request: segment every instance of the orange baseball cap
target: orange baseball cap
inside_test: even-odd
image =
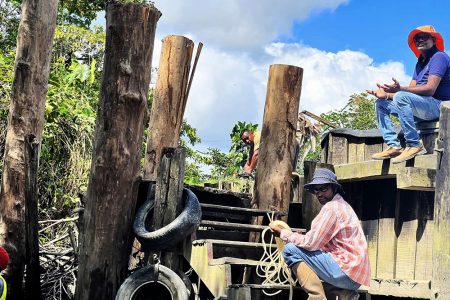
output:
[[[422,26],[418,27],[410,32],[408,36],[408,44],[411,49],[418,58],[420,56],[420,52],[417,48],[415,44],[413,39],[416,34],[421,33],[427,33],[434,37],[436,40],[436,46],[440,51],[444,51],[444,41],[440,33],[436,31],[434,27],[430,25],[424,25],[426,26]]]

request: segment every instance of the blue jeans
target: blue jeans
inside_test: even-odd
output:
[[[392,101],[389,100],[377,99],[375,105],[379,127],[384,140],[388,146],[399,148],[400,144],[397,134],[394,129],[390,115],[398,116],[405,138],[407,147],[418,147],[420,144],[420,138],[416,128],[415,119],[427,121],[438,119],[440,114],[440,107],[441,101],[429,96],[422,96],[407,92],[396,92]]]
[[[315,251],[308,251],[299,247],[291,243],[287,243],[284,248],[282,254],[286,263],[290,268],[296,264],[303,261],[315,272],[320,279],[332,285],[343,289],[356,290],[360,287],[360,284],[356,283],[345,274],[329,253],[323,252],[319,250]]]

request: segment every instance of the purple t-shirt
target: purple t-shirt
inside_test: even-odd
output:
[[[429,75],[434,75],[442,78],[439,84],[433,97],[440,100],[450,100],[450,57],[444,52],[438,51],[431,57],[427,65],[421,70],[417,65],[412,79],[416,81],[417,85],[424,85],[427,83]]]

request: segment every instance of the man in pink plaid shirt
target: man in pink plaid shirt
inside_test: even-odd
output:
[[[305,185],[305,189],[315,194],[318,200],[323,206],[316,218],[312,221],[311,230],[304,234],[294,233],[275,224],[269,224],[271,231],[287,243],[283,250],[283,256],[287,264],[296,274],[301,286],[308,294],[311,300],[333,299],[346,300],[358,299],[359,295],[356,291],[361,285],[370,285],[370,268],[367,250],[367,243],[359,220],[351,206],[342,198],[343,192],[342,187],[338,182],[335,174],[330,170],[321,168],[316,170],[312,181]]]

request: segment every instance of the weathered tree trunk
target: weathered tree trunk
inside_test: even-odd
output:
[[[303,69],[295,66],[283,65],[271,65],[269,72],[269,76],[261,137],[261,142],[257,166],[257,172],[254,193],[253,207],[257,207],[260,209],[270,209],[285,212],[287,212],[291,196],[291,181],[292,173],[295,162],[295,149],[296,141],[295,136],[297,124],[297,120],[302,81]],[[260,216],[255,224],[261,224],[262,220]]]
[[[27,165],[25,175],[25,193],[26,233],[26,261],[27,269],[25,281],[25,295],[27,299],[41,299],[40,275],[39,252],[39,241],[38,210],[37,181],[38,175],[39,155],[39,143],[34,135],[27,135],[25,138],[25,160]]]
[[[438,156],[436,178],[436,183],[434,213],[433,252],[432,293],[435,299],[448,299],[450,294],[450,202],[449,200],[450,190],[450,104],[446,102],[442,102],[440,118],[440,125],[438,141]]]
[[[131,231],[136,202],[138,187],[140,181],[139,168],[143,138],[144,123],[147,115],[147,98],[150,80],[151,66],[156,24],[161,14],[155,7],[147,5],[123,5],[114,3],[107,6],[106,13],[106,47],[104,71],[96,128],[94,149],[87,193],[86,205],[80,238],[80,261],[75,298],[80,300],[93,299],[114,299],[118,289],[126,276],[128,264],[128,255],[131,249],[132,237]]]
[[[162,147],[177,147],[187,99],[186,95],[190,66],[194,45],[192,41],[182,36],[167,36],[163,41],[157,81],[152,105],[144,168],[144,179],[156,182],[158,167],[161,159]]]
[[[56,24],[57,0],[23,0],[22,5],[21,19],[18,32],[14,79],[12,89],[12,99],[9,113],[5,149],[2,183],[0,198],[0,244],[5,246],[11,258],[7,274],[9,299],[22,299],[24,295],[22,286],[25,258],[25,174],[26,164],[24,154],[25,144],[25,136],[31,134],[35,136],[37,140],[41,141],[44,120],[45,102],[48,85],[49,69],[51,58],[51,48]]]

